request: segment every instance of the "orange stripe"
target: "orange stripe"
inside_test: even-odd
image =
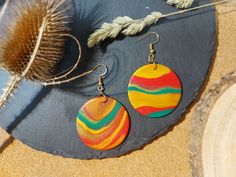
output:
[[[112,141],[109,145],[102,149],[104,150],[108,150],[113,148],[121,144],[126,137],[129,131],[130,122],[129,118],[127,118],[123,127],[119,133]]]
[[[97,135],[92,135],[92,137],[86,137],[86,134],[90,134],[91,133],[87,132],[86,133],[83,137],[83,133],[81,133],[80,137],[82,141],[86,143],[87,145],[91,145],[93,146],[100,143],[104,140],[108,138],[119,126],[120,123],[125,111],[126,110],[122,107],[119,112],[117,116],[116,116],[114,120],[115,120],[111,125],[111,126],[108,130],[101,134]],[[84,129],[81,130],[85,131]]]
[[[98,97],[86,103],[83,107],[86,107],[86,111],[90,113],[89,115],[91,116],[92,114],[92,120],[99,121],[109,114],[114,108],[114,107],[116,104],[118,102],[113,99],[109,98],[108,99],[106,103],[101,103],[104,101],[104,97]]]

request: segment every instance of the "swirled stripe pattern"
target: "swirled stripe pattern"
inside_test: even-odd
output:
[[[130,125],[130,121],[129,116],[125,108],[117,101],[112,98],[108,97],[106,101],[104,101],[105,97],[98,97],[91,100],[86,103],[80,110],[77,117],[77,130],[81,140],[83,143],[91,148],[98,150],[109,150],[114,148],[118,146],[125,140],[128,135]]]
[[[155,70],[153,64],[149,64],[142,67],[135,72],[132,77],[129,83],[128,89],[128,93],[129,99],[133,107],[141,114],[148,117],[155,118],[159,118],[171,113],[178,105],[182,95],[182,86],[177,74],[167,67],[163,65],[157,64],[157,68]]]

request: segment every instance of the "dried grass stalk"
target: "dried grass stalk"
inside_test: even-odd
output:
[[[172,5],[174,5],[176,8],[183,9],[191,7],[194,1],[195,0],[167,0],[167,4]]]
[[[187,9],[171,13],[165,14],[160,13],[162,12],[153,12],[149,15],[142,19],[135,20],[127,16],[122,17],[118,17],[115,19],[110,23],[103,23],[101,27],[98,29],[92,34],[90,36],[87,44],[89,48],[91,48],[108,38],[114,39],[115,38],[120,34],[122,34],[126,36],[130,36],[135,35],[142,31],[144,28],[152,25],[156,23],[159,19],[168,17],[172,16],[199,9],[215,5],[217,5],[229,2],[233,0],[220,0],[220,1],[207,4]]]

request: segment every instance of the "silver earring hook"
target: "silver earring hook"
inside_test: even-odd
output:
[[[108,67],[104,64],[99,64],[92,70],[94,71],[100,67],[104,67],[105,70],[104,73],[100,74],[99,77],[100,78],[101,78],[107,74],[108,72]]]
[[[148,60],[150,64],[154,64],[154,68],[152,69],[156,70],[157,68],[157,66],[155,62],[155,49],[154,45],[158,43],[160,41],[160,37],[159,34],[158,34],[155,32],[150,32],[148,33],[140,38],[141,39],[136,40],[136,42],[139,41],[143,40],[152,34],[154,34],[156,37],[156,41],[155,41],[151,43],[150,42],[149,49],[149,56]]]
[[[142,38],[137,39],[136,42],[140,41],[145,39],[152,34],[154,34],[156,37],[156,41],[155,41],[152,43],[150,44],[154,45],[158,43],[159,43],[160,39],[159,33],[158,35],[156,32],[149,32],[149,33],[143,36],[140,37]]]
[[[103,77],[104,76],[108,73],[108,67],[104,64],[98,64],[93,70],[93,71],[97,69],[102,66],[102,68],[103,66],[105,70],[104,73],[103,73],[99,75],[98,86],[99,96],[103,96],[105,99],[105,100],[101,102],[104,103],[108,100],[108,99],[104,92],[105,88],[104,90]]]

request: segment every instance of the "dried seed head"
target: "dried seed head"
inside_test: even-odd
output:
[[[73,14],[72,3],[67,0],[18,0],[10,2],[10,3],[5,15],[2,19],[0,33],[1,40],[0,43],[0,65],[7,70],[13,75],[18,75],[31,80],[44,81],[52,75],[56,66],[63,56],[63,50],[65,43],[65,34],[68,34],[70,30],[69,25]],[[32,61],[31,66],[27,65]],[[27,66],[29,67],[26,73]],[[21,74],[25,72],[25,74]]]

